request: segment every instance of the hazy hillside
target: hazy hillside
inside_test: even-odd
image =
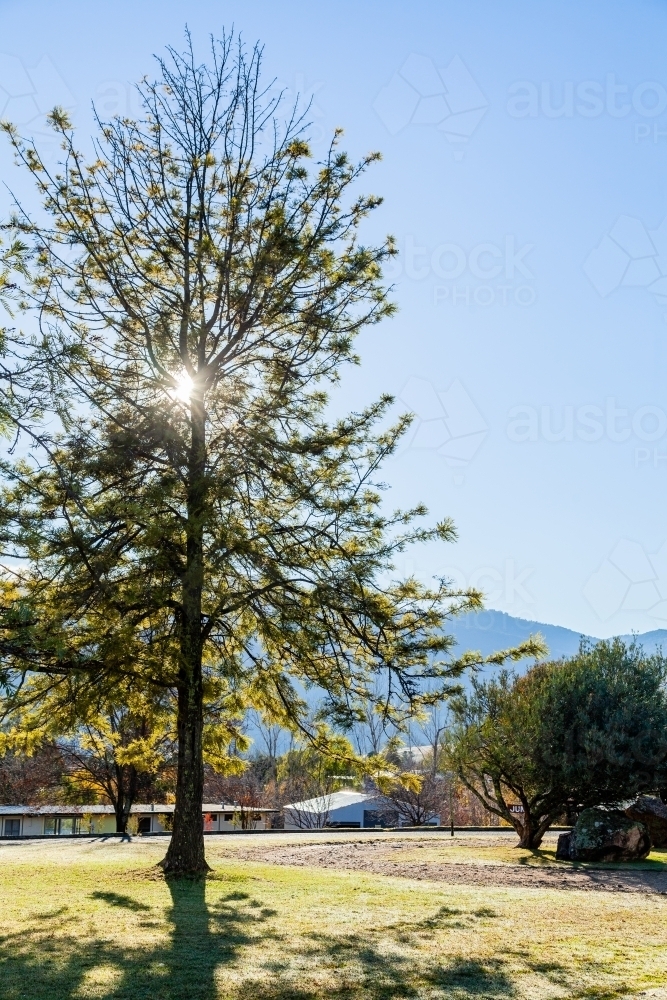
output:
[[[563,627],[514,617],[500,611],[486,610],[479,613],[466,615],[449,623],[447,631],[457,639],[459,644],[453,651],[454,656],[467,649],[480,651],[484,655],[516,645],[531,634],[541,633],[549,647],[549,657],[554,659],[575,654],[578,650],[582,634]],[[667,654],[667,629],[659,629],[636,636],[646,651],[654,652],[661,644]],[[302,693],[313,709],[320,701],[324,693],[317,689],[311,689]],[[530,658],[509,666],[520,673],[528,669],[533,662]],[[254,724],[248,721],[247,733],[261,745],[261,740]],[[494,674],[498,668],[492,667],[479,673],[477,677],[488,677]],[[412,738],[417,744],[423,741],[423,734],[415,728]],[[467,689],[470,685],[470,676],[465,674],[460,683]],[[632,635],[624,635],[620,637],[628,642],[632,640]],[[596,641],[595,637],[585,637]]]
[[[540,631],[548,645],[550,658],[573,655],[578,649],[582,634],[563,627],[513,617],[503,612],[492,610],[485,611],[464,616],[450,624],[448,631],[456,637],[462,649],[480,650],[484,655],[516,644],[530,635]],[[652,652],[661,646],[667,651],[667,629],[659,629],[638,635],[637,638],[647,652]],[[632,640],[631,634],[620,637],[628,642]]]
[[[663,650],[667,655],[667,629],[659,629],[637,635],[636,638],[647,652],[653,652],[661,646]],[[620,637],[629,643],[633,638],[633,635],[625,635]]]
[[[461,648],[479,650],[485,655],[517,644],[532,634],[540,632],[549,646],[549,657],[556,658],[575,654],[579,647],[581,634],[563,627],[513,617],[503,612],[491,610],[469,614],[451,622],[448,626],[448,631],[456,637]]]

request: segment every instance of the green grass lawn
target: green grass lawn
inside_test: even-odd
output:
[[[245,838],[207,838],[207,850],[215,874],[204,882],[165,881],[150,871],[165,851],[165,841],[4,843],[0,848],[0,999],[46,1000],[93,997],[138,1000],[241,998],[406,1000],[410,998],[550,998],[634,996],[667,984],[667,897],[625,893],[468,887],[344,872],[273,866],[234,859],[234,851]],[[472,841],[467,857],[484,856],[484,847]],[[507,863],[498,854],[493,863]]]
[[[514,836],[508,837],[506,843],[500,845],[491,837],[477,837],[473,836],[467,838],[468,845],[460,837],[450,842],[445,838],[427,846],[415,846],[415,850],[407,850],[401,853],[401,860],[408,861],[491,865],[516,864],[541,867],[555,866],[562,867],[563,863],[556,861],[556,838],[552,836],[544,842],[542,848],[536,851],[520,849],[514,846]],[[627,864],[605,863],[604,870],[650,870],[667,871],[667,850],[654,850],[644,861]],[[567,867],[584,870],[601,866],[582,862],[573,864],[567,863]],[[392,854],[388,851],[386,857],[392,859]]]

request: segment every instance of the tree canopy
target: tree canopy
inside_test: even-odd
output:
[[[447,763],[486,808],[515,826],[522,847],[538,847],[546,830],[561,815],[595,805],[611,805],[662,785],[667,757],[667,699],[664,687],[667,665],[661,655],[646,656],[640,646],[616,639],[592,645],[582,644],[579,654],[567,660],[538,664],[520,678],[503,671],[498,679],[473,683],[472,693],[454,701],[456,724],[446,749]]]
[[[22,713],[30,687],[55,691],[84,715],[123,688],[174,699],[178,763],[174,825],[164,870],[189,873],[206,870],[200,812],[206,747],[227,751],[231,720],[248,705],[320,744],[324,728],[309,727],[304,688],[323,690],[329,719],[347,726],[361,717],[382,673],[382,712],[395,720],[444,695],[475,655],[454,657],[445,626],[448,616],[480,607],[479,593],[452,591],[444,580],[427,587],[412,579],[384,582],[398,553],[414,543],[455,538],[450,520],[425,528],[415,523],[425,510],[387,512],[378,471],[410,420],[385,427],[390,397],[334,421],[328,417],[329,395],[345,364],[357,362],[352,344],[359,331],[393,314],[381,267],[396,252],[391,238],[374,247],[360,242],[359,227],[381,199],[357,193],[358,182],[377,154],[353,163],[340,149],[338,132],[322,162],[313,163],[304,119],[286,114],[261,81],[261,54],[228,35],[212,44],[208,64],[197,63],[191,44],[160,59],[157,79],[140,84],[143,118],[99,121],[92,157],[82,153],[66,113],[56,108],[49,118],[64,150],[60,168],[51,173],[34,144],[4,125],[19,162],[33,175],[45,209],[37,218],[18,206],[10,228],[21,265],[14,267],[19,305],[37,319],[36,335],[7,331],[4,358],[5,407],[22,443],[21,459],[5,459],[2,522],[5,550],[22,568],[6,590],[2,611],[3,684],[7,717]],[[513,657],[536,651],[529,641]]]

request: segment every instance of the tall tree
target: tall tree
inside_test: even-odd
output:
[[[59,172],[51,174],[33,144],[5,126],[19,160],[35,177],[49,224],[18,209],[13,227],[30,252],[30,275],[21,292],[39,320],[39,337],[9,336],[5,369],[16,426],[30,437],[34,458],[4,465],[7,486],[3,512],[8,549],[33,567],[21,584],[34,594],[46,580],[63,614],[49,629],[24,598],[5,607],[5,682],[11,698],[18,698],[25,672],[38,672],[60,686],[106,685],[111,695],[119,676],[139,687],[173,690],[177,704],[178,767],[173,835],[163,865],[168,873],[206,870],[201,819],[206,700],[235,696],[262,710],[273,722],[309,733],[302,687],[323,688],[331,717],[349,724],[358,717],[378,672],[386,671],[385,713],[400,717],[418,705],[424,677],[439,681],[428,697],[437,700],[474,657],[455,659],[443,628],[447,615],[480,607],[480,595],[422,586],[413,580],[380,585],[396,553],[414,542],[455,537],[449,520],[429,530],[411,526],[423,508],[388,515],[381,505],[377,471],[409,421],[378,432],[390,398],[333,422],[327,419],[326,386],[337,381],[359,331],[393,313],[381,280],[381,265],[395,252],[392,240],[370,248],[358,241],[359,226],[380,200],[354,193],[358,180],[376,153],[354,165],[338,148],[338,133],[322,163],[312,166],[305,123],[293,114],[280,123],[278,100],[261,86],[259,48],[248,54],[233,36],[212,44],[208,65],[197,64],[191,45],[159,61],[159,78],[142,83],[143,119],[100,122],[92,159],[81,154],[65,112],[55,109],[50,119],[65,152]],[[118,651],[126,640],[142,651],[134,666]],[[90,617],[95,617],[95,643],[88,640]]]

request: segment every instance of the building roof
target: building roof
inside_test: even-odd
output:
[[[303,801],[286,805],[283,809],[317,814],[326,813],[349,806],[372,800],[376,800],[379,796],[359,792],[343,790]]]
[[[110,805],[77,805],[61,804],[57,805],[27,806],[23,805],[0,805],[0,815],[114,815],[114,808]],[[131,807],[131,813],[136,814],[152,813],[163,814],[170,814],[174,812],[175,804],[136,804]],[[237,811],[242,807],[232,804],[221,804],[203,803],[202,812],[208,813]],[[252,806],[244,808],[255,813],[273,813],[279,810],[269,808]]]

